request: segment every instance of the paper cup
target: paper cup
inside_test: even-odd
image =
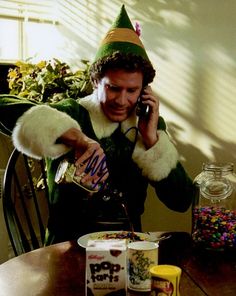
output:
[[[178,267],[173,265],[158,265],[156,266],[155,266],[150,269],[151,277],[151,296],[163,295],[180,296],[179,284],[182,270]]]
[[[145,241],[140,241],[138,242],[133,242],[128,244],[127,254],[128,262],[128,288],[135,291],[151,291],[151,279],[150,268],[158,264],[158,243],[151,242]]]

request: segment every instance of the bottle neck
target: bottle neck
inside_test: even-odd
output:
[[[217,176],[226,175],[232,173],[233,173],[234,169],[234,164],[229,162],[230,163],[217,163],[211,162],[213,163],[204,163],[203,166],[203,172],[206,172],[211,173]]]

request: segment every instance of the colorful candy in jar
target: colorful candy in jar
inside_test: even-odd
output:
[[[197,207],[194,209],[193,216],[194,230],[192,236],[195,243],[200,245],[206,248],[212,249],[223,250],[229,248],[236,248],[236,211],[212,206],[213,207]]]

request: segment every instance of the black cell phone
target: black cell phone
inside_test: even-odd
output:
[[[137,102],[136,109],[136,115],[140,117],[144,117],[148,116],[149,110],[149,105],[146,105],[142,103],[142,101],[141,97],[139,97]]]

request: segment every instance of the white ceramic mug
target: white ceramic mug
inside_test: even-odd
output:
[[[150,268],[158,264],[158,243],[151,242],[145,241],[139,241],[137,242],[133,242],[128,244],[127,252],[128,268],[128,288],[132,290],[139,291],[151,291],[151,279]]]

